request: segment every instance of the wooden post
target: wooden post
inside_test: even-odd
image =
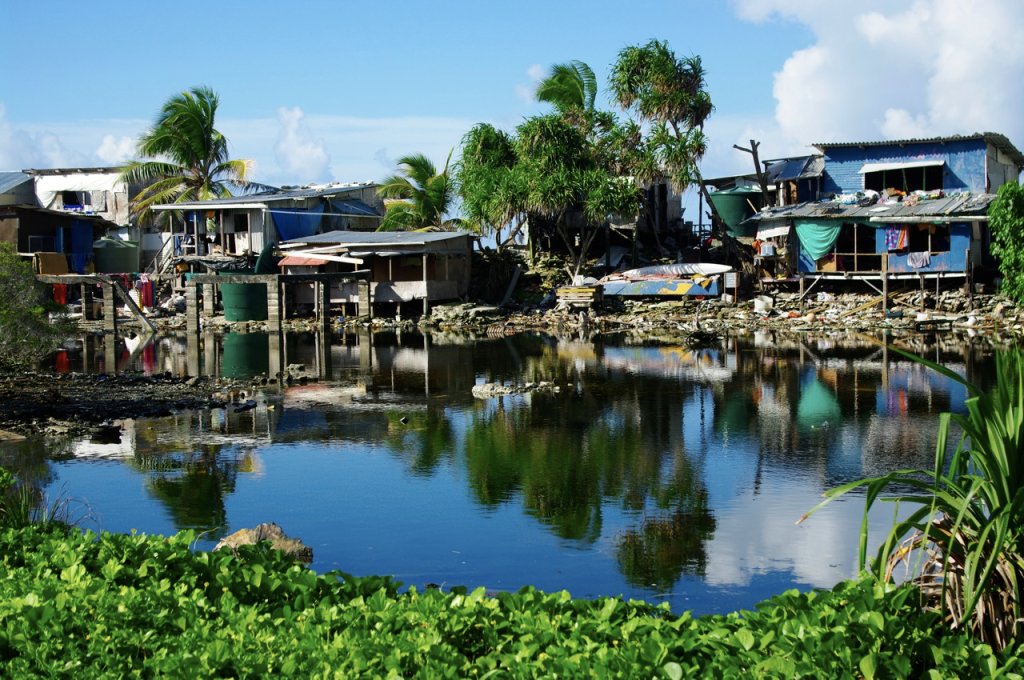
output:
[[[424,253],[422,256],[422,273],[424,286],[423,309],[423,316],[426,317],[429,312],[429,299],[428,276],[428,254]]]
[[[883,271],[882,276],[882,296],[883,294],[882,307],[883,313],[888,312],[889,286],[889,281],[888,277],[887,272]]]
[[[83,283],[80,288],[83,319],[88,320],[94,320],[93,307],[93,294],[92,285],[90,284]]]
[[[315,282],[315,291],[319,325],[322,331],[326,333],[330,328],[330,282],[325,280],[319,280]]]
[[[203,284],[202,305],[203,314],[208,317],[214,316],[215,312],[216,289],[214,284]]]
[[[888,253],[882,253],[882,295],[883,293],[882,308],[884,314],[888,311],[889,293],[888,264]]]
[[[276,332],[279,333],[282,329],[282,314],[280,288],[280,278],[276,275],[268,277],[267,285],[268,325],[272,333]]]
[[[804,306],[805,282],[805,277],[803,272],[798,274],[799,287],[799,291],[800,309],[803,310]]]
[[[103,284],[103,297],[104,313],[103,328],[106,333],[116,334],[117,330],[117,316],[114,287],[117,283],[112,282]]]
[[[186,330],[191,335],[197,335],[200,328],[200,310],[198,290],[198,283],[190,281],[186,284],[185,294],[186,300]]]
[[[923,312],[925,308],[925,283],[924,274],[919,274],[920,290],[920,299],[919,310]]]

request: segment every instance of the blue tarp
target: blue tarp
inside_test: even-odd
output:
[[[286,241],[311,236],[317,233],[323,213],[319,211],[308,211],[299,207],[286,210],[273,209],[271,213],[280,241]]]
[[[93,243],[93,230],[90,224],[83,221],[76,220],[72,222],[70,243],[71,247],[68,253],[71,270],[79,274],[84,274],[88,262],[92,255]]]

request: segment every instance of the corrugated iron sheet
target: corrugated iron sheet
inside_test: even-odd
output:
[[[25,182],[31,181],[32,178],[27,174],[20,172],[0,172],[0,194],[5,193]]]
[[[963,216],[965,220],[986,214],[990,203],[997,197],[993,194],[973,194],[964,192],[945,196],[937,199],[921,200],[915,203],[906,201],[895,203],[878,204],[862,206],[842,204],[836,201],[808,202],[793,205],[770,208],[748,218],[744,223],[776,221],[805,218],[821,218],[868,222],[873,218],[895,219],[906,218],[945,218]]]

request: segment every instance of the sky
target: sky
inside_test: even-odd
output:
[[[115,0],[93,2],[0,0],[0,22],[6,29],[0,45],[0,171],[33,168],[110,166],[134,157],[135,143],[171,95],[201,84],[218,92],[217,127],[228,137],[231,156],[254,161],[253,180],[277,186],[330,182],[378,181],[395,171],[397,157],[423,152],[440,167],[472,126],[483,121],[510,131],[526,117],[550,111],[532,98],[536,85],[554,64],[580,59],[593,67],[599,83],[598,105],[611,110],[606,78],[619,50],[655,39],[666,41],[678,56],[701,56],[714,109],[705,129],[711,143],[701,169],[705,178],[753,171],[751,156],[732,147],[758,140],[761,159],[812,153],[812,143],[874,141],[999,131],[1024,151],[1024,3],[1020,0],[636,0],[563,0],[396,2],[179,0],[173,4]]]

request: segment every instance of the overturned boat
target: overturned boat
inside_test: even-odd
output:
[[[604,277],[596,283],[602,287],[604,296],[639,297],[715,297],[723,293],[722,275],[733,270],[730,266],[711,263],[681,263],[675,264],[651,266],[617,272]]]

